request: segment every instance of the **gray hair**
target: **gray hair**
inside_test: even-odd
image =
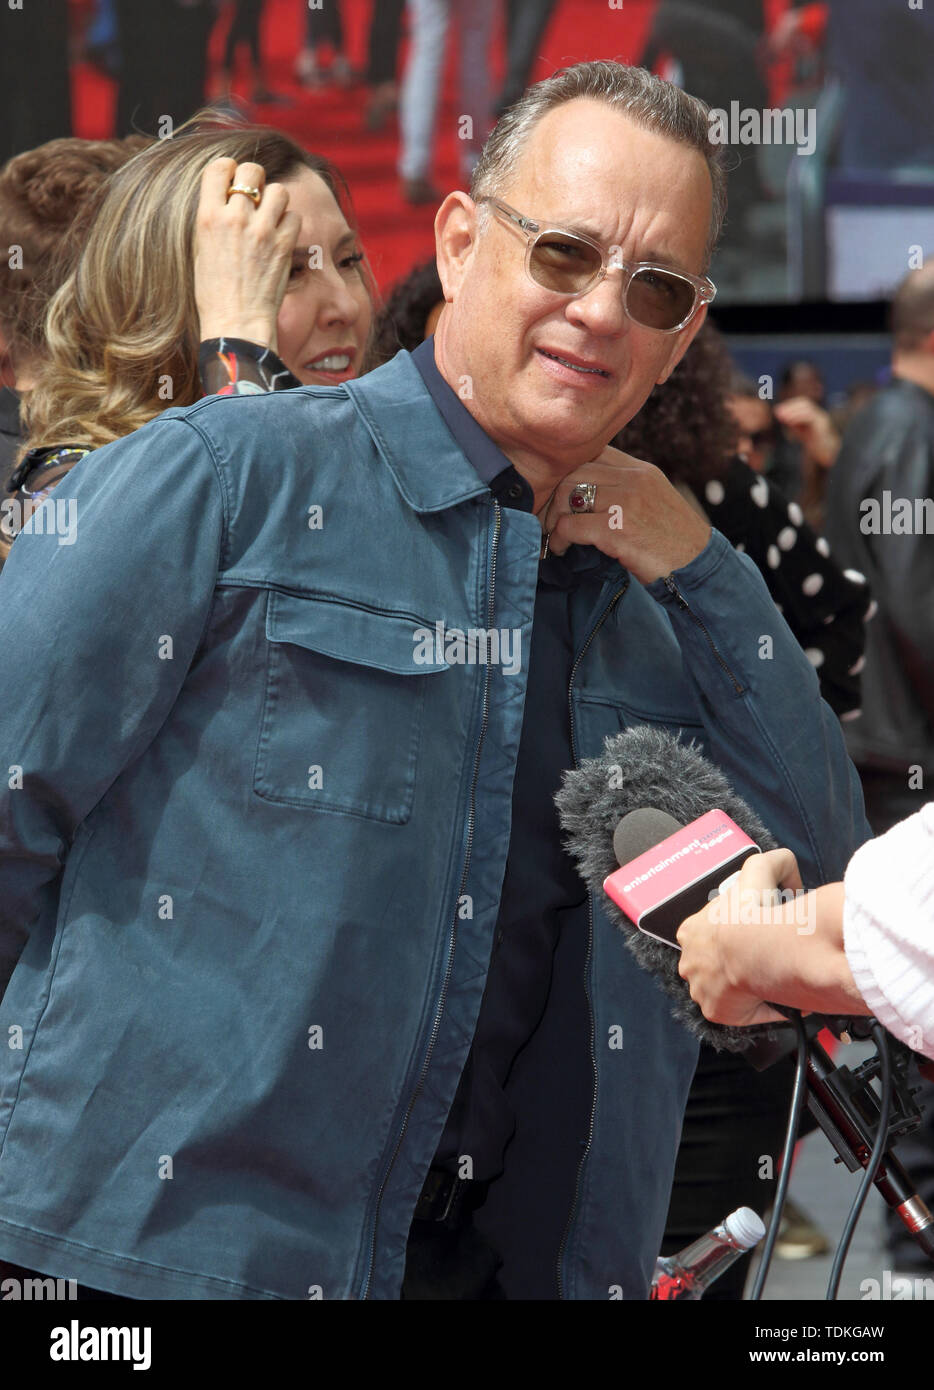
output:
[[[699,151],[704,157],[712,183],[712,211],[706,251],[708,265],[722,228],[726,210],[726,174],[722,146],[709,140],[708,106],[700,99],[640,68],[608,60],[577,63],[526,89],[522,96],[502,115],[487,140],[472,177],[470,195],[475,201],[483,197],[503,195],[535,126],[545,114],[568,101],[584,97],[597,100],[627,115],[634,123]]]

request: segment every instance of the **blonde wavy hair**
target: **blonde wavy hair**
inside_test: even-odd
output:
[[[128,435],[170,406],[192,405],[201,395],[198,367],[199,327],[194,292],[194,234],[202,171],[211,160],[223,156],[261,164],[268,182],[285,180],[307,167],[323,179],[353,227],[347,184],[334,166],[275,130],[227,121],[212,112],[201,112],[169,138],[148,147],[111,176],[105,196],[76,262],[49,304],[45,321],[46,355],[24,408],[28,437],[20,456],[34,448],[78,444],[96,448]],[[371,299],[375,300],[375,281],[365,258],[359,269]],[[171,398],[166,395],[166,378],[171,382]]]

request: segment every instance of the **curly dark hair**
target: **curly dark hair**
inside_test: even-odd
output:
[[[431,311],[444,298],[435,260],[431,258],[417,266],[392,288],[374,326],[374,345],[375,364],[380,365],[390,360],[403,348],[411,352],[423,341],[426,322]]]
[[[22,264],[11,265],[6,255],[0,259],[0,317],[13,349],[29,356],[42,348],[46,305],[68,270],[72,252],[78,248],[102,196],[108,177],[153,140],[135,135],[122,139],[94,141],[68,137],[56,139],[11,158],[0,170],[0,246],[21,248]]]
[[[696,490],[712,479],[724,477],[737,445],[739,431],[727,407],[733,365],[722,336],[709,320],[704,323],[682,360],[665,383],[656,387],[638,413],[612,441],[615,446],[662,469],[672,482],[683,482]]]

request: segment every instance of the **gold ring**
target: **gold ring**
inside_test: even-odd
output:
[[[260,203],[262,194],[260,189],[243,185],[235,184],[228,189],[225,201],[229,201],[230,196],[235,193],[239,193],[249,197],[256,207]]]

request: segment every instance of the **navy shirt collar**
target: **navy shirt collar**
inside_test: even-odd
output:
[[[433,400],[455,440],[480,478],[491,490],[501,504],[533,512],[534,494],[532,488],[471,414],[439,371],[434,358],[434,339],[431,335],[411,353],[412,360],[418,369]]]
[[[531,486],[483,429],[441,374],[435,360],[433,335],[419,344],[410,355],[421,375],[427,389],[454,439],[480,478],[488,487],[501,505],[533,512],[534,494]],[[607,579],[621,572],[617,562],[592,546],[571,545],[563,557],[551,556],[541,564],[541,577],[563,585],[571,573],[581,570],[599,569]]]

